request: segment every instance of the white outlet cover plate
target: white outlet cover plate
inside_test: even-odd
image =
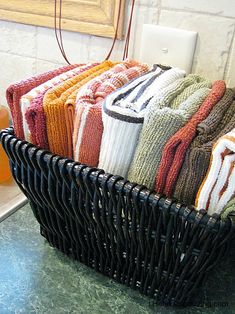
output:
[[[156,64],[160,64],[178,67],[186,71],[187,74],[191,72],[197,38],[197,32],[179,29],[156,25],[144,24],[143,28],[141,44],[140,53],[140,61],[144,62],[150,65]]]

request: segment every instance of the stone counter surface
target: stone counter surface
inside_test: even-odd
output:
[[[104,314],[121,313],[135,314],[140,313],[147,314],[153,313],[164,314],[185,313],[189,314],[200,313],[226,313],[230,314],[235,313],[235,257],[233,253],[228,261],[220,266],[221,270],[213,273],[202,291],[203,300],[199,306],[189,307],[185,309],[159,306],[154,305],[152,301],[129,288],[121,285],[85,266],[69,258],[50,246],[39,233],[39,226],[28,204],[0,224],[0,314],[22,313],[26,314],[35,313],[58,314],[62,313],[87,314]]]

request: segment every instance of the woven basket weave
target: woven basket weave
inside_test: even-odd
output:
[[[186,206],[157,194],[140,185],[129,182],[118,176],[114,176],[96,168],[91,168],[42,150],[27,142],[16,138],[11,127],[0,132],[0,139],[9,158],[13,175],[17,183],[29,200],[34,214],[40,225],[41,234],[45,237],[50,244],[71,257],[118,281],[151,297],[158,303],[170,305],[187,305],[192,301],[194,295],[205,280],[206,276],[227,253],[235,233],[235,220],[233,215],[223,221],[216,215],[210,216],[203,210],[197,211],[191,206]]]

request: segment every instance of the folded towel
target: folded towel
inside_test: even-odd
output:
[[[25,114],[25,118],[28,126],[29,131],[28,134],[29,138],[28,141],[39,147],[43,149],[49,150],[48,138],[47,137],[46,119],[45,114],[43,108],[43,103],[44,95],[46,94],[47,90],[45,90],[32,100],[30,107],[26,110]]]
[[[201,208],[208,209],[208,212],[210,215],[214,213],[221,214],[226,204],[234,197],[235,193],[235,128],[232,131],[223,136],[214,144],[211,157],[210,164],[208,171],[204,180],[198,192],[196,199],[196,207]]]
[[[46,123],[46,118],[43,107],[43,102],[44,96],[48,90],[52,89],[52,88],[57,86],[63,82],[74,76],[79,74],[99,64],[88,64],[86,65],[82,65],[70,71],[64,73],[60,75],[41,85],[34,90],[29,92],[31,96],[30,102],[27,98],[23,100],[24,104],[29,108],[26,109],[25,116],[26,123],[27,125],[24,130],[28,135],[28,139],[27,140],[32,142],[33,144],[38,146],[44,149],[49,149],[47,134]],[[41,91],[36,97],[32,98],[33,93],[37,95],[38,91]],[[27,93],[26,97],[29,95]]]
[[[222,213],[221,212],[224,207],[228,202],[234,195],[235,191],[235,154],[231,154],[224,157],[218,177],[213,189],[211,193],[208,211],[209,214],[213,214],[214,212],[218,213]]]
[[[20,98],[20,103],[22,118],[23,125],[24,135],[25,140],[30,141],[30,132],[27,121],[25,117],[25,114],[27,110],[30,106],[32,102],[37,96],[43,92],[44,92],[53,87],[77,74],[80,70],[82,64],[77,67],[63,73],[49,80],[34,88]]]
[[[163,88],[159,84],[162,82],[158,80],[159,74],[159,68],[163,72],[172,68],[160,65],[154,65],[152,69],[146,74],[144,76],[140,76],[138,80],[125,85],[125,93],[121,90],[118,96],[115,101],[116,105],[117,105],[123,108],[128,107],[132,104],[135,104],[138,100],[138,102],[143,108],[147,106],[149,102],[156,93],[155,88],[156,83],[158,89]],[[164,87],[167,82],[163,81]]]
[[[209,164],[213,144],[223,135],[235,128],[235,100],[233,103],[233,98],[234,94],[232,89],[227,89],[223,97],[214,107],[208,117],[197,126],[197,134],[187,151],[184,161],[175,186],[174,197],[187,204],[194,204],[197,192],[206,174]]]
[[[41,84],[62,73],[77,67],[79,65],[69,65],[38,75],[11,85],[7,88],[6,93],[6,98],[11,112],[14,129],[15,135],[20,138],[24,140],[24,134],[23,127],[21,110],[20,105],[20,100],[23,95],[27,93],[32,89]]]
[[[153,74],[155,79],[153,83],[149,76],[145,81],[144,77],[137,79],[116,92],[109,96],[104,103],[103,110],[103,116],[104,130],[101,147],[99,162],[99,168],[101,168],[108,172],[127,177],[131,162],[133,158],[146,113],[148,106],[153,99],[151,86],[154,83],[154,90],[156,94],[161,92],[165,88],[177,79],[184,76],[186,72],[175,68],[167,70],[157,67]],[[150,94],[147,93],[143,94],[145,99],[144,103],[139,91],[143,91],[143,87],[148,90]],[[147,80],[151,80],[151,84],[145,84]],[[140,96],[137,100],[136,96],[139,94]]]
[[[79,92],[77,99],[76,106],[77,110],[75,122],[73,141],[74,145],[74,159],[82,163],[87,164],[90,166],[97,166],[99,158],[100,146],[103,131],[102,114],[102,104],[105,97],[111,92],[120,87],[130,80],[144,73],[148,70],[148,66],[132,60],[127,60],[111,69],[99,77],[93,80]]]
[[[189,75],[188,77],[176,81],[172,84],[164,91],[165,95],[152,103],[148,107],[143,127],[138,145],[132,162],[128,176],[129,180],[140,183],[147,186],[148,188],[153,189],[154,187],[156,172],[160,164],[162,151],[169,138],[187,123],[191,116],[195,113],[210,91],[211,83],[199,76],[195,75]]]
[[[192,141],[196,135],[197,126],[207,117],[214,106],[223,96],[225,92],[226,88],[224,81],[215,81],[213,84],[212,89],[210,93],[206,98],[203,103],[187,124],[171,137],[165,146],[162,154],[162,158],[156,178],[156,183],[155,188],[158,193],[163,193],[168,196],[172,196],[172,191],[176,182],[178,174],[181,168],[187,150]]]
[[[78,92],[81,87],[89,81],[95,77],[110,69],[114,64],[109,61],[105,61],[99,65],[91,68],[55,87],[50,90],[45,94],[43,102],[43,107],[46,117],[47,133],[50,151],[54,153],[65,157],[72,158],[72,139],[69,139],[65,121],[64,105],[69,95],[76,91]]]

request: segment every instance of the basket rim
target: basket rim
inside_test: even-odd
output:
[[[89,175],[89,178],[94,182],[98,180],[100,184],[104,183],[115,188],[117,192],[121,191],[124,193],[131,193],[139,197],[140,201],[147,202],[152,206],[157,206],[168,211],[170,206],[170,214],[178,215],[190,224],[199,224],[203,227],[215,232],[229,229],[233,232],[235,232],[235,212],[229,214],[223,221],[218,214],[209,215],[206,210],[203,209],[197,210],[194,205],[188,205],[180,202],[176,199],[167,197],[159,194],[153,190],[149,190],[146,186],[133,182],[127,180],[120,176],[107,173],[104,170],[96,168],[92,168],[86,165],[64,157],[54,154],[49,151],[36,146],[33,144],[18,138],[14,135],[14,127],[10,127],[0,130],[0,141],[2,142],[7,139],[16,142],[17,147],[19,145],[24,149],[28,148],[29,152],[35,154],[38,158],[43,154],[43,159],[47,162],[52,159],[58,160],[58,164],[63,165],[67,170],[71,170],[72,167],[75,173],[85,176]]]

